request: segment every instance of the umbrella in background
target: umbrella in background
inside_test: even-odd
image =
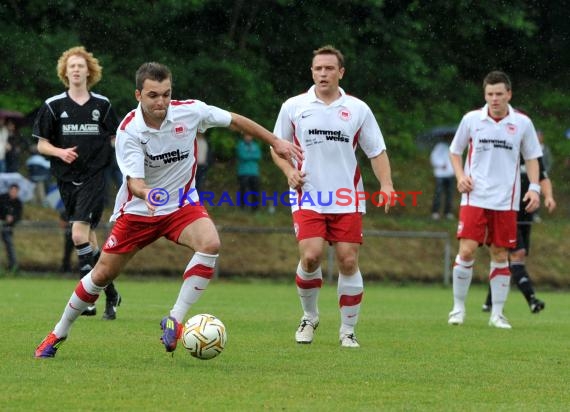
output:
[[[437,126],[417,136],[416,143],[419,149],[424,150],[431,150],[438,142],[445,141],[450,142],[454,136],[458,126]]]
[[[0,118],[3,118],[7,120],[11,120],[15,123],[17,127],[21,127],[25,125],[28,121],[26,117],[22,112],[5,109],[0,109]]]

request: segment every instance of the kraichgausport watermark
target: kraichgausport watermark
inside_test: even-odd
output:
[[[349,206],[354,207],[364,202],[369,202],[378,207],[385,206],[388,202],[390,206],[407,206],[416,207],[418,203],[418,196],[422,195],[423,191],[395,191],[388,194],[382,191],[371,192],[367,191],[357,191],[347,188],[340,188],[335,191],[321,192],[320,191],[299,193],[294,191],[274,192],[263,191],[259,192],[249,191],[244,193],[223,191],[219,194],[209,191],[202,191],[198,193],[195,188],[186,191],[181,187],[175,195],[179,206],[186,204],[212,206],[271,206],[275,207],[279,205],[305,207],[314,206]],[[147,197],[148,202],[154,206],[163,206],[170,202],[172,195],[163,188],[152,188]],[[199,195],[199,200],[192,199],[195,192]]]

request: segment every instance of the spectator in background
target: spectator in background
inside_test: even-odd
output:
[[[259,162],[261,159],[261,150],[259,144],[253,140],[253,137],[247,134],[243,134],[242,139],[238,142],[236,147],[237,169],[239,188],[239,206],[244,209],[251,204],[251,211],[257,211],[259,204],[260,174]]]
[[[32,146],[31,151],[31,156],[26,161],[26,166],[29,179],[35,184],[34,191],[34,200],[38,205],[45,206],[46,202],[47,185],[45,184],[51,179],[50,165],[50,161],[38,153],[36,146]]]
[[[433,172],[435,179],[435,187],[432,208],[432,219],[439,220],[441,216],[440,211],[442,200],[442,196],[444,199],[443,215],[448,219],[453,219],[454,217],[451,211],[452,207],[452,202],[455,186],[455,176],[449,153],[449,145],[445,140],[435,145],[430,155],[430,161],[433,168]]]
[[[0,173],[4,173],[6,170],[6,164],[5,159],[7,148],[8,143],[9,131],[6,125],[6,120],[4,117],[0,117]]]
[[[22,217],[23,205],[19,197],[19,186],[15,184],[10,185],[8,193],[2,194],[0,196],[0,219],[2,222],[1,236],[6,248],[6,253],[8,261],[7,268],[13,272],[18,270],[16,253],[13,241],[13,229],[15,225]]]
[[[207,140],[202,132],[198,132],[196,137],[197,143],[197,158],[196,181],[196,189],[198,193],[201,193],[204,189],[205,184],[208,170],[211,163],[211,151],[208,144]]]
[[[21,141],[21,135],[20,135],[15,122],[12,120],[8,119],[6,124],[8,131],[7,151],[5,155],[6,167],[5,171],[8,173],[18,173],[20,166],[20,157],[22,152]]]

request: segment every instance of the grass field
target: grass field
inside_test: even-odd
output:
[[[292,338],[301,313],[293,282],[215,280],[190,313],[209,312],[221,318],[228,328],[228,345],[218,358],[205,362],[192,358],[180,346],[173,357],[166,353],[159,341],[160,333],[159,321],[167,313],[178,293],[179,282],[175,280],[119,278],[117,284],[125,300],[116,321],[107,322],[97,318],[80,318],[55,359],[36,360],[32,356],[35,347],[55,324],[76,282],[67,278],[0,278],[0,309],[4,334],[0,339],[2,358],[0,365],[0,411],[138,411],[177,410],[206,411],[298,411],[457,410],[466,411],[499,410],[503,411],[566,410],[570,404],[569,383],[570,308],[567,293],[541,291],[540,295],[547,303],[546,311],[531,316],[518,290],[512,290],[506,312],[514,328],[510,332],[487,327],[488,316],[479,310],[486,290],[476,285],[471,289],[466,324],[460,327],[447,326],[446,320],[451,304],[451,290],[438,286],[399,286],[368,282],[357,332],[362,348],[358,349],[341,349],[338,344],[338,314],[335,285],[324,285],[320,298],[321,324],[312,345],[297,345]]]

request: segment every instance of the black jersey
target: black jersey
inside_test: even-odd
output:
[[[55,157],[51,158],[51,167],[53,175],[59,180],[66,181],[83,182],[102,169],[109,163],[112,152],[110,142],[111,137],[115,135],[118,124],[118,120],[109,100],[104,96],[90,92],[90,99],[81,106],[70,98],[67,92],[60,94],[47,99],[40,109],[35,120],[32,133],[34,137],[47,139],[51,144],[59,148],[68,148],[77,146],[78,157],[73,163],[68,164]]]

